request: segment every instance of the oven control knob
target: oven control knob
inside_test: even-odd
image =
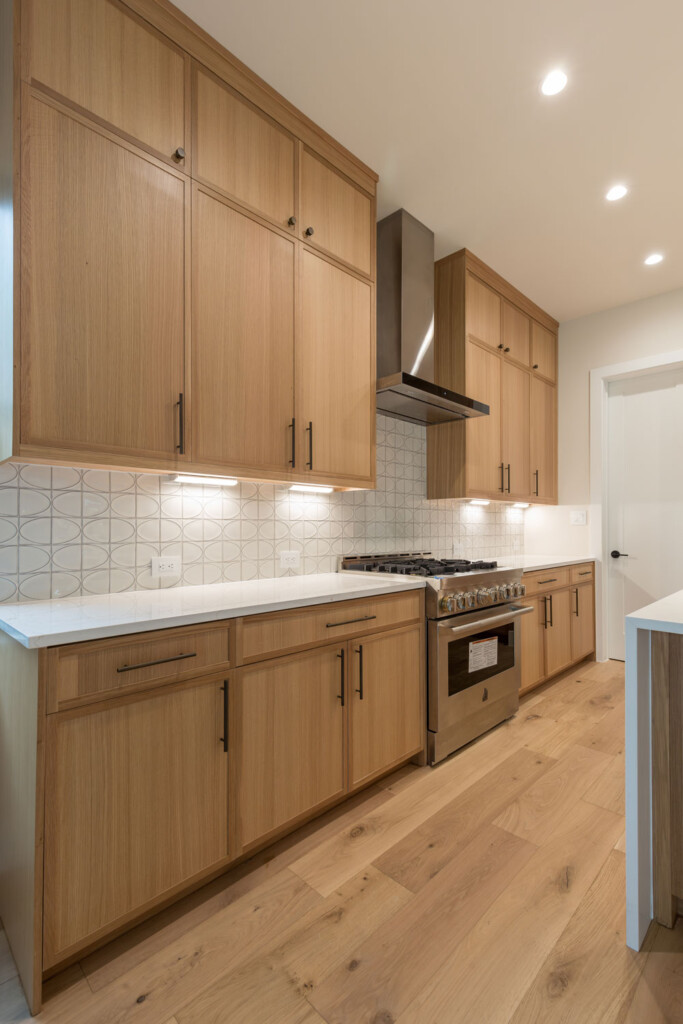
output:
[[[477,600],[476,594],[471,591],[465,594],[465,604],[467,608],[472,608],[476,606]]]
[[[490,588],[489,588],[488,592],[492,603],[495,603],[499,598],[503,596],[501,590],[503,589],[495,586]]]
[[[488,590],[482,589],[476,592],[476,600],[479,605],[486,605],[491,602],[491,598]]]
[[[458,610],[464,610],[467,606],[467,599],[468,595],[463,592],[461,592],[456,595],[456,605]]]
[[[441,610],[447,612],[453,612],[455,609],[455,604],[454,599],[452,595],[446,595],[441,598],[440,603]]]
[[[514,592],[514,586],[510,584],[506,584],[500,588],[500,596],[503,598],[508,599],[513,596]]]
[[[521,583],[516,584],[514,589],[515,593],[515,596],[525,596],[526,592],[526,586]]]

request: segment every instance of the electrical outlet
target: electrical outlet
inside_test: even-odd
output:
[[[569,517],[570,525],[585,526],[587,523],[587,514],[586,510],[570,510]]]
[[[280,551],[280,569],[296,569],[300,567],[300,555],[299,551],[293,550],[288,551]]]
[[[151,578],[156,579],[170,577],[180,576],[181,572],[181,557],[162,556],[151,558]]]

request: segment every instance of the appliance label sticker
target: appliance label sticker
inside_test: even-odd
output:
[[[497,665],[497,654],[498,638],[492,638],[473,641],[469,643],[469,673],[471,673]]]

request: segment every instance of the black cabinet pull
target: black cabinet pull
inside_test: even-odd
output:
[[[583,576],[592,574],[592,571],[590,570],[586,570],[588,571],[582,571],[578,573],[578,575]]]
[[[305,429],[309,436],[309,458],[306,464],[307,468],[313,470],[313,425],[312,421],[309,421],[308,427]]]
[[[310,227],[307,227],[305,231],[305,235],[309,237],[313,235],[314,231],[313,227],[309,226]]]
[[[289,429],[291,429],[291,456],[289,463],[293,469],[295,468],[296,462],[296,452],[295,417],[293,417],[289,426]]]
[[[501,463],[499,468],[501,473],[501,484],[499,488],[500,491],[503,492],[505,491],[505,487],[504,478],[505,468],[504,463]]]
[[[219,738],[223,745],[224,752],[228,753],[229,712],[228,708],[229,700],[229,680],[224,680],[224,684],[221,688],[223,695],[223,736]]]
[[[121,673],[153,666],[167,663],[197,657],[196,652],[191,653],[182,653],[178,655],[170,657],[132,665],[125,665],[116,669],[117,673]]]
[[[359,694],[360,700],[364,699],[363,659],[363,645],[359,645],[355,652],[359,655],[359,687],[355,690]]]
[[[557,578],[550,578],[546,580],[539,580],[538,583],[539,585],[544,584],[546,584],[557,581]]]
[[[341,658],[341,693],[337,696],[340,700],[342,709],[345,705],[345,650],[343,647],[336,657]]]
[[[509,463],[507,466],[507,476],[508,480],[507,487],[507,492],[510,493],[511,489],[511,487],[510,479],[511,473],[510,472],[511,468]]]
[[[376,619],[377,615],[367,615],[361,617],[334,623],[327,623],[325,628],[332,628],[344,625]]]
[[[539,470],[537,469],[534,474],[535,476],[535,496],[539,496]]]
[[[175,159],[179,161],[185,159],[185,151],[183,147],[177,147],[173,155]]]
[[[539,364],[533,364],[533,366],[532,368],[536,370],[537,369],[539,368]]]
[[[185,454],[185,417],[184,394],[179,392],[179,398],[177,403],[179,420],[178,429],[178,443],[176,447],[180,455]]]
[[[551,628],[553,624],[553,599],[552,595],[548,595],[549,604],[550,608],[550,615],[549,624]]]
[[[501,343],[498,345],[498,349],[502,350],[504,347],[503,343]]]
[[[578,618],[579,614],[579,591],[578,586],[575,590],[575,614]]]
[[[548,598],[544,596],[543,598],[544,606],[544,620],[543,625],[544,629],[548,629],[548,619],[547,615],[548,607]]]
[[[287,222],[289,226],[295,226],[297,221],[295,216],[290,216]]]
[[[505,347],[504,350],[505,353],[507,353],[511,350],[510,349],[509,347]]]

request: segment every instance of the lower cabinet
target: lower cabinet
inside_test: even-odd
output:
[[[246,848],[344,793],[345,787],[343,680],[346,645],[337,645],[259,664],[242,669],[236,685],[236,788],[235,792],[237,827],[241,847]]]
[[[43,963],[46,969],[109,932],[179,887],[226,861],[228,854],[228,760],[223,741],[223,679],[193,681],[48,716],[46,758]]]
[[[353,789],[419,751],[424,743],[423,703],[424,695],[420,672],[415,670],[421,659],[422,634],[421,627],[415,626],[397,633],[366,638],[350,644],[349,683],[349,788]]]
[[[595,648],[595,618],[592,562],[572,569],[571,576],[589,574],[589,581],[569,586],[570,574],[569,568],[552,571],[552,578],[548,578],[548,571],[527,574],[523,577],[528,589],[536,594],[523,602],[534,610],[522,618],[522,677],[520,693],[524,694],[548,679],[594,652]],[[543,584],[556,584],[548,592],[539,594],[538,590],[543,588]]]

